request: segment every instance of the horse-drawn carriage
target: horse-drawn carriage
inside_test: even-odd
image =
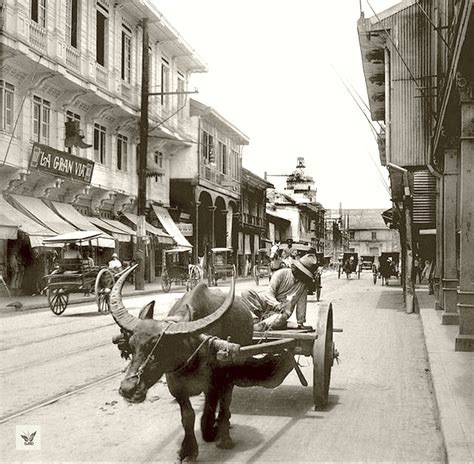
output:
[[[364,270],[372,270],[374,262],[375,262],[375,256],[367,255],[362,255],[361,258],[361,271]]]
[[[382,281],[382,285],[388,285],[388,282],[391,277],[399,278],[399,252],[383,252],[379,258],[379,273]]]
[[[234,261],[233,250],[230,248],[219,247],[217,248],[212,248],[209,253],[208,258],[207,268],[208,286],[217,285],[218,279],[221,279],[232,276],[234,265]]]
[[[260,279],[268,277],[269,282],[270,281],[272,272],[271,266],[271,262],[269,252],[269,250],[262,248],[257,251],[255,259],[255,263],[253,269],[253,273],[256,284],[259,285]]]
[[[198,266],[191,263],[191,248],[184,248],[163,249],[162,266],[162,272],[161,281],[163,292],[169,292],[173,284],[186,286],[187,291],[193,288],[201,279],[201,273]]]
[[[339,265],[338,274],[339,279],[341,275],[341,273],[345,273],[348,280],[350,279],[352,274],[356,273],[359,280],[360,276],[361,268],[359,262],[358,253],[350,252],[345,252],[342,257],[342,261]]]
[[[116,273],[106,267],[101,267],[94,264],[97,260],[97,256],[84,258],[81,250],[85,248],[96,254],[97,247],[92,246],[94,240],[98,240],[102,233],[97,231],[77,231],[43,239],[44,245],[63,245],[60,258],[56,261],[55,269],[49,274],[43,277],[44,281],[44,288],[51,311],[56,315],[60,315],[66,310],[71,293],[95,294],[98,310],[102,313],[108,313],[110,309],[109,294],[116,280],[124,271]],[[65,257],[64,247],[76,247],[77,257]]]

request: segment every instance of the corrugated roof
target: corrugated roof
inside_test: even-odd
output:
[[[383,220],[382,213],[386,210],[382,209],[344,209],[342,214],[347,214],[349,218],[349,230],[359,230],[382,229],[388,229]]]

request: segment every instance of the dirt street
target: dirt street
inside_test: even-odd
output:
[[[322,299],[334,303],[334,326],[345,331],[334,335],[341,362],[333,367],[328,408],[323,411],[314,411],[312,389],[303,387],[293,371],[281,386],[273,390],[258,388],[235,388],[232,405],[231,434],[236,444],[233,450],[219,450],[211,443],[204,443],[196,426],[201,462],[409,462],[418,461],[441,462],[443,453],[430,386],[430,378],[419,317],[403,313],[400,287],[393,285],[386,287],[372,284],[372,273],[366,272],[359,279],[338,279],[335,273],[324,273]],[[110,340],[118,331],[110,316],[97,316],[95,307],[82,305],[69,307],[63,316],[58,317],[47,311],[24,313],[2,320],[1,368],[0,457],[1,462],[93,462],[169,462],[175,460],[176,452],[183,435],[178,407],[162,381],[151,389],[144,404],[127,404],[117,392],[125,363]],[[41,435],[41,450],[15,451],[15,431],[17,426],[37,426]],[[179,294],[157,295],[158,316],[164,314]],[[125,304],[136,314],[140,306],[152,298],[146,296],[125,299]],[[303,357],[299,360],[308,382],[312,385],[312,359]],[[315,325],[318,303],[311,301],[308,310],[308,323]],[[198,414],[202,407],[203,397],[195,397],[192,402]],[[237,284],[237,294],[255,283],[248,281]],[[48,398],[51,404],[40,406]]]

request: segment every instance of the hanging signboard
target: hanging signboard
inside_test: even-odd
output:
[[[176,224],[178,228],[182,233],[185,237],[192,237],[193,235],[193,224],[191,223],[184,223],[180,222]]]
[[[58,177],[66,178],[87,183],[91,182],[94,166],[94,162],[65,152],[60,151],[48,146],[34,142],[30,162],[29,169],[48,173]]]

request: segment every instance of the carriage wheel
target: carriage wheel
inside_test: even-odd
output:
[[[199,269],[197,266],[193,266],[190,271],[189,284],[189,289],[191,290],[198,284],[201,279],[201,277]]]
[[[322,288],[317,288],[316,291],[316,297],[318,302],[320,301],[321,289]]]
[[[95,281],[95,285],[94,289],[96,301],[98,307],[98,311],[105,314],[110,312],[110,293],[115,281],[114,275],[108,268],[104,268],[99,271]]]
[[[333,326],[333,319],[332,302],[329,305],[321,307],[320,310],[317,328],[317,338],[313,345],[313,397],[316,410],[325,407],[328,403],[328,398],[331,370],[334,359]]]
[[[69,298],[69,294],[62,288],[51,289],[47,288],[47,297],[49,306],[53,313],[57,315],[61,315],[67,307]]]
[[[168,273],[164,273],[162,276],[161,282],[162,288],[165,293],[167,293],[170,291],[171,287],[171,280],[167,274]]]
[[[359,269],[358,274],[358,279],[360,279],[360,276],[361,272]]]

